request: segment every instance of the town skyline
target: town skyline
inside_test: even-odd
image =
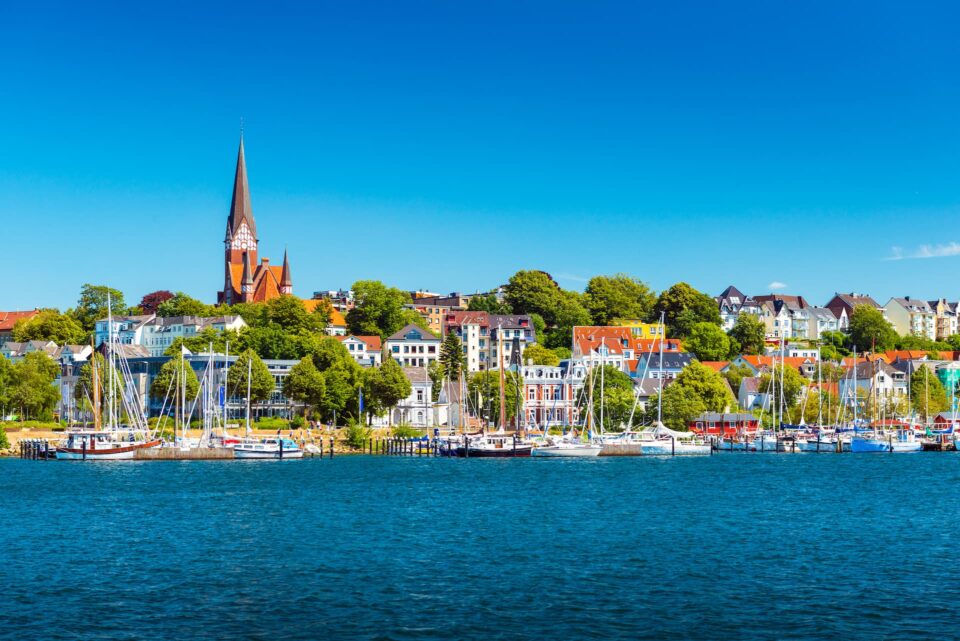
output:
[[[960,91],[948,79],[960,60],[949,26],[959,17],[948,3],[906,15],[894,5],[876,4],[869,14],[814,6],[790,14],[791,32],[781,30],[782,14],[752,7],[702,8],[696,21],[682,8],[598,6],[592,10],[564,6],[488,7],[485,15],[439,4],[417,18],[389,6],[370,16],[334,4],[274,13],[252,8],[237,15],[207,5],[185,19],[177,12],[63,8],[54,21],[30,6],[12,8],[9,22],[19,27],[0,43],[5,58],[17,61],[8,85],[18,99],[0,102],[0,117],[7,123],[0,160],[0,212],[9,229],[50,235],[48,249],[12,242],[5,257],[31,278],[13,279],[0,288],[1,308],[70,307],[82,283],[107,283],[134,298],[157,289],[177,290],[211,303],[222,286],[220,243],[242,117],[254,211],[266,233],[263,251],[277,261],[288,249],[299,297],[373,278],[404,289],[470,293],[494,288],[519,269],[543,269],[566,288],[582,290],[591,275],[627,272],[659,291],[681,280],[714,296],[731,283],[748,293],[796,293],[822,305],[834,292],[863,292],[875,297],[957,298],[951,277],[960,259],[960,238],[950,224],[960,213],[957,113]]]

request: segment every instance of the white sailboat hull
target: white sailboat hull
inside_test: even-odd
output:
[[[698,444],[675,442],[677,443],[663,442],[640,442],[642,455],[653,456],[710,455],[710,444]]]
[[[534,448],[531,456],[538,457],[595,457],[599,455],[602,447],[598,445],[578,445],[576,446],[547,446]]]

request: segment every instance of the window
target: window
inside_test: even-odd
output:
[[[428,348],[428,353],[430,354],[434,354],[436,351],[436,347],[432,345],[431,344]]]
[[[423,402],[423,391],[422,389],[418,389],[416,395],[418,404]]]
[[[392,352],[396,354],[400,352],[400,348],[398,345],[394,345],[393,347],[392,345]]]

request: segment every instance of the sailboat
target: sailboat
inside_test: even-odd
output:
[[[234,446],[234,455],[236,459],[265,460],[300,459],[305,453],[293,439],[279,436],[275,437],[263,438],[245,438]],[[251,433],[250,423],[252,362],[252,358],[248,358],[246,406],[246,435]]]
[[[117,353],[112,318],[112,304],[108,293],[108,339],[106,346],[107,425],[103,427],[100,403],[100,374],[95,354],[91,357],[93,396],[94,430],[79,429],[68,431],[65,440],[57,445],[56,456],[57,460],[112,460],[133,459],[139,449],[159,447],[162,441],[151,433],[139,397],[132,383],[132,375],[123,353]],[[131,425],[121,426],[120,421],[121,413],[125,412]],[[117,387],[121,388],[120,399],[117,398]]]
[[[549,436],[544,429],[545,434],[540,444],[536,445],[532,452],[532,456],[552,458],[589,458],[598,456],[603,448],[602,444],[583,439],[587,436],[589,430],[584,429],[579,437],[574,429],[560,436]],[[601,356],[605,359],[605,338],[601,342]],[[601,383],[601,418],[603,415],[603,383]],[[603,375],[603,368],[601,364],[601,382]],[[570,369],[567,374],[569,378]],[[592,405],[589,411],[592,412]]]
[[[857,364],[856,359],[856,350],[854,349],[853,379],[854,383],[854,434],[850,444],[850,451],[854,453],[869,453],[888,452],[895,453],[914,452],[922,450],[922,444],[913,429],[905,428],[897,430],[893,433],[888,434],[882,429],[875,426],[866,430],[860,430],[857,426],[857,417],[858,401],[856,397]]]
[[[663,365],[664,314],[661,312],[661,325],[659,351],[659,388],[657,400],[657,421],[653,426],[640,432],[639,439],[642,455],[710,455],[710,444],[695,439],[695,434],[691,432],[681,432],[669,429],[662,422],[662,398],[664,374]]]

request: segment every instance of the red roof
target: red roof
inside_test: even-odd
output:
[[[28,320],[38,315],[40,310],[35,309],[34,310],[28,311],[4,312],[0,311],[0,331],[11,331],[16,323],[20,320]]]
[[[756,355],[744,355],[742,358],[757,369],[764,367],[773,367],[774,356]],[[786,357],[782,358],[776,357],[777,364],[784,364],[797,369],[805,364],[813,362],[812,359],[801,357]]]

